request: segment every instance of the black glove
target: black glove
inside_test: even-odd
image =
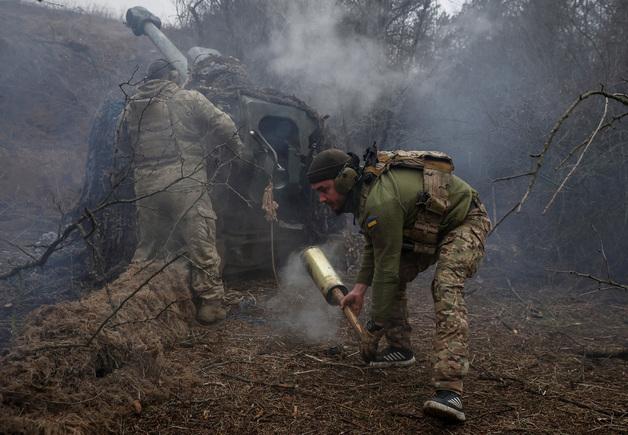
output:
[[[360,353],[363,360],[367,363],[371,362],[376,357],[379,342],[384,334],[384,329],[382,326],[375,324],[372,320],[367,323],[366,331],[361,335]]]

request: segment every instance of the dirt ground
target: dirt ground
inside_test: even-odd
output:
[[[107,374],[76,380],[83,390],[80,401],[55,399],[54,390],[23,386],[29,397],[15,401],[5,390],[5,403],[0,408],[0,419],[24,418],[36,421],[81,421],[78,432],[157,433],[462,433],[619,433],[628,431],[627,355],[628,329],[626,295],[612,290],[540,289],[535,292],[491,287],[487,282],[470,284],[467,289],[472,337],[471,367],[465,386],[464,403],[468,421],[460,426],[445,425],[422,414],[421,403],[431,393],[428,361],[434,320],[427,282],[423,279],[410,290],[410,310],[417,364],[411,368],[369,369],[360,362],[355,339],[342,321],[340,329],[323,340],[311,340],[311,335],[285,324],[285,315],[295,304],[277,304],[278,291],[268,282],[241,283],[236,290],[248,296],[233,307],[227,321],[213,327],[191,326],[186,334],[161,356],[158,366],[137,370],[132,360]],[[85,417],[114,404],[116,411],[106,425]],[[59,385],[59,392],[72,387]],[[340,320],[340,312],[330,314]]]
[[[620,290],[587,288],[587,281],[575,281],[557,288],[519,289],[480,278],[469,282],[466,289],[471,331],[471,367],[465,386],[464,404],[468,422],[459,426],[445,425],[422,414],[421,403],[431,394],[429,360],[434,317],[427,272],[409,288],[410,314],[417,365],[405,369],[369,369],[360,360],[356,340],[336,309],[326,310],[329,327],[305,322],[294,324],[293,310],[301,313],[320,310],[325,304],[312,284],[310,298],[290,297],[271,282],[250,282],[231,285],[242,300],[234,304],[226,321],[214,327],[203,327],[193,322],[173,341],[172,336],[155,359],[121,357],[112,372],[94,373],[83,367],[65,378],[56,374],[69,356],[62,351],[53,352],[46,361],[41,354],[25,358],[23,370],[16,371],[24,380],[16,383],[5,378],[0,384],[0,433],[93,433],[303,433],[456,433],[467,434],[504,433],[626,433],[628,429],[628,295]],[[55,300],[77,298],[78,294],[30,294],[6,300],[21,300],[12,316],[2,316],[1,331],[31,346],[34,338],[16,335],[25,309]],[[46,364],[46,379],[27,374],[36,358]],[[22,350],[14,346],[4,350],[19,354]],[[159,326],[151,325],[147,332],[154,335]],[[138,353],[132,349],[125,343],[125,353]],[[43,344],[55,345],[56,337]],[[142,355],[150,353],[150,349],[141,349]],[[0,375],[6,376],[0,362]],[[53,430],[55,421],[63,424]]]
[[[433,318],[429,295],[424,283],[412,292],[411,317],[418,365],[403,369],[368,369],[361,364],[351,332],[342,328],[334,339],[316,343],[294,334],[287,336],[282,325],[274,321],[278,313],[265,308],[265,301],[275,294],[272,288],[252,283],[241,288],[255,296],[256,303],[235,307],[227,321],[216,327],[196,327],[165,356],[163,376],[180,387],[167,397],[144,397],[141,390],[136,391],[141,413],[129,402],[127,411],[121,409],[116,431],[123,433],[324,433],[485,433],[543,432],[552,433],[618,433],[628,431],[628,403],[625,344],[628,338],[627,309],[622,296],[599,292],[565,295],[551,289],[540,290],[526,305],[511,293],[470,286],[468,299],[472,331],[472,365],[466,384],[465,407],[469,420],[463,426],[445,426],[421,414],[420,404],[430,393],[428,360]],[[56,405],[54,412],[79,412],[82,407],[98,407],[98,402],[111,400],[105,392],[84,403]]]
[[[368,369],[361,364],[355,342],[345,328],[331,341],[315,344],[283,335],[274,328],[267,312],[258,307],[233,315],[223,324],[214,328],[197,328],[167,356],[175,365],[189,367],[199,379],[194,386],[181,385],[179,393],[164,402],[147,404],[138,416],[130,412],[119,423],[120,433],[412,433],[618,433],[628,431],[627,354],[618,352],[628,338],[626,305],[606,294],[596,292],[586,296],[556,294],[556,290],[539,291],[531,305],[526,306],[513,296],[472,288],[468,298],[472,331],[472,364],[466,384],[465,405],[468,421],[462,426],[446,426],[422,414],[420,404],[431,393],[428,364],[433,317],[428,291],[424,287],[413,291],[411,314],[417,365],[398,369]],[[262,301],[266,295],[257,293]]]
[[[336,309],[326,311],[329,326],[295,321],[292,312],[306,313],[326,306],[312,284],[310,298],[293,297],[270,282],[256,281],[231,285],[241,300],[234,304],[226,321],[214,327],[203,327],[193,322],[177,322],[179,333],[171,336],[154,357],[150,348],[134,349],[131,341],[104,354],[118,353],[116,364],[104,373],[89,368],[90,362],[61,377],[60,369],[68,370],[69,353],[59,350],[46,354],[28,352],[15,345],[4,350],[5,356],[0,359],[0,433],[123,433],[127,434],[232,433],[449,433],[472,434],[503,433],[628,433],[628,293],[618,289],[599,289],[586,281],[571,281],[549,288],[516,288],[485,277],[481,278],[470,281],[466,289],[471,331],[471,368],[465,384],[464,404],[468,421],[460,426],[445,425],[422,414],[421,403],[431,394],[429,360],[434,317],[427,272],[409,288],[410,313],[417,364],[407,369],[369,369],[360,361],[356,340]],[[0,343],[11,336],[30,347],[34,337],[19,334],[24,313],[40,304],[85,296],[85,289],[63,286],[72,273],[34,274],[23,282],[26,289],[46,276],[51,288],[65,289],[64,293],[23,292],[17,287],[0,292]],[[20,243],[35,242],[40,235],[26,231],[20,237]],[[50,327],[69,330],[64,339],[71,337],[76,321]],[[46,334],[44,346],[57,344],[54,334]],[[71,263],[58,260],[58,268],[71,271]],[[150,325],[145,334],[155,335],[160,325]],[[20,351],[27,356],[18,371]],[[9,376],[4,364],[10,362],[14,368]],[[104,352],[95,349],[93,359],[98,360]],[[34,370],[33,360],[47,367]],[[17,372],[20,382],[7,379]]]

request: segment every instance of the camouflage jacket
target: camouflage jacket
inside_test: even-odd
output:
[[[400,282],[399,274],[403,240],[403,230],[413,227],[417,214],[417,199],[423,190],[423,178],[421,170],[405,168],[394,168],[384,173],[369,185],[361,185],[355,193],[353,211],[365,237],[365,242],[361,266],[356,281],[373,287],[373,293],[371,317],[376,322],[386,322],[395,293],[398,289]],[[441,236],[461,224],[464,220],[470,208],[473,196],[477,194],[467,183],[458,177],[453,176],[448,191],[449,206],[438,231]],[[428,260],[433,264],[436,260],[436,255]]]
[[[119,130],[126,140],[135,168],[150,168],[155,166],[178,165],[184,174],[197,174],[205,179],[205,174],[200,174],[199,165],[207,164],[207,174],[213,174],[221,162],[242,154],[243,146],[237,134],[237,129],[232,119],[213,104],[197,91],[181,89],[176,83],[165,80],[150,80],[139,87],[137,93],[131,97],[123,113]]]

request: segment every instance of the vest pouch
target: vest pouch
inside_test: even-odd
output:
[[[364,172],[372,176],[377,177],[391,168],[400,167],[420,170],[423,174],[423,191],[417,199],[417,216],[413,227],[403,231],[404,237],[412,242],[414,253],[432,256],[437,252],[438,246],[439,227],[447,211],[449,205],[447,188],[450,182],[454,166],[452,159],[447,154],[436,151],[417,151],[397,150],[395,151],[382,151],[378,152],[376,165],[365,167]]]
[[[428,194],[429,198],[425,201],[425,205],[424,207],[426,211],[436,214],[441,216],[445,214],[448,206],[448,202],[447,199],[436,197]]]

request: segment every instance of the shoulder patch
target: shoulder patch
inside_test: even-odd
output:
[[[368,229],[372,229],[374,227],[378,224],[377,217],[378,216],[369,216],[366,221],[366,225]]]

